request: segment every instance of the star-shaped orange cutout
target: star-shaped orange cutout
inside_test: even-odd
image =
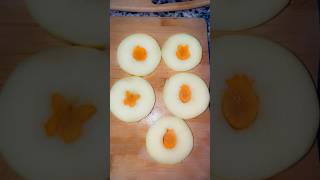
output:
[[[69,102],[59,93],[53,93],[51,96],[51,107],[53,111],[52,115],[46,122],[44,126],[45,131],[47,136],[50,137],[57,136],[62,139],[66,143],[71,143],[77,140],[81,136],[82,130],[82,125],[92,117],[96,112],[96,107],[91,104],[85,104],[77,106],[71,102]]]

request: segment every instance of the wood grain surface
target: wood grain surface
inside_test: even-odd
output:
[[[152,84],[156,94],[156,103],[152,112],[144,119],[135,123],[124,123],[111,114],[110,129],[110,137],[111,143],[110,145],[111,167],[110,171],[112,180],[123,179],[209,179],[210,175],[210,112],[208,108],[204,113],[197,117],[186,121],[192,131],[194,138],[194,146],[190,155],[181,163],[174,165],[163,165],[156,162],[147,154],[145,146],[145,136],[150,125],[160,117],[170,114],[166,108],[162,100],[162,90],[166,79],[177,72],[171,71],[164,63],[162,59],[160,64],[154,72],[144,78]],[[201,63],[195,68],[189,71],[198,75],[204,79],[209,84],[210,71],[209,66],[207,33],[205,21],[202,19],[179,19],[161,18],[139,17],[112,17],[110,27],[110,79],[111,77],[110,87],[112,87],[113,83],[121,78],[129,76],[125,72],[121,70],[116,61],[116,50],[120,42],[127,36],[134,33],[147,33],[156,39],[161,47],[165,40],[170,36],[177,33],[187,33],[196,37],[201,43],[203,50],[203,55]]]
[[[214,31],[213,35],[214,37],[231,34],[237,34],[259,36],[265,37],[282,45],[294,53],[304,64],[309,71],[314,81],[317,81],[319,62],[320,46],[319,21],[317,11],[317,5],[316,0],[291,0],[287,7],[275,17],[266,23],[250,29],[236,32]],[[287,170],[271,178],[273,180],[302,180],[300,179],[316,180],[320,180],[320,165],[317,145],[315,143],[310,152],[297,163],[293,165]],[[213,64],[214,66],[214,59]]]
[[[152,0],[110,0],[110,9],[115,10],[127,11],[134,12],[155,12],[172,11],[190,9],[208,5],[210,4],[210,0],[194,0],[182,2],[173,3],[159,4],[154,4],[153,5]]]

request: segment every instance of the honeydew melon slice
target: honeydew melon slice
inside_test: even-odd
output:
[[[18,66],[8,79],[0,92],[0,151],[10,166],[20,175],[25,179],[40,180],[68,180],[72,179],[83,180],[93,179],[100,180],[105,180],[107,176],[106,152],[107,112],[107,89],[106,85],[107,69],[107,57],[106,53],[94,49],[77,47],[54,47],[35,54],[28,58]],[[82,127],[81,137],[71,144],[66,144],[57,137],[48,137],[43,128],[51,113],[50,102],[50,98],[53,92],[59,92],[67,98],[75,100],[80,103],[84,103],[89,102],[96,107],[96,112]]]
[[[229,180],[238,180],[265,179],[274,175],[286,169],[296,162],[306,154],[314,142],[319,124],[319,104],[314,84],[308,72],[301,62],[290,51],[276,43],[257,37],[232,35],[217,38],[214,43],[214,64],[213,78],[214,88],[212,92],[214,97],[213,126],[213,170],[215,175],[221,178]],[[237,73],[244,73],[252,80],[259,99],[259,107],[255,122],[245,129],[237,130],[229,125],[222,111],[222,102],[225,90],[227,86],[225,81]]]
[[[96,46],[100,47],[105,45],[107,41],[107,25],[108,21],[107,16],[107,0],[25,0],[27,6],[31,14],[36,21],[43,27],[52,34],[57,36],[63,39],[71,42],[75,44],[91,46]]]
[[[213,12],[214,14],[213,19],[214,25],[214,29],[219,30],[240,30],[245,29],[256,26],[267,21],[276,15],[288,4],[289,0],[214,0]]]

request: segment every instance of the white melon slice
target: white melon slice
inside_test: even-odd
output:
[[[213,54],[214,62],[213,81],[214,87],[212,90],[214,99],[213,118],[213,170],[215,175],[224,179],[231,179],[235,180],[240,179],[246,180],[251,179],[266,179],[284,170],[296,162],[307,153],[314,141],[319,124],[319,107],[317,95],[313,82],[308,72],[303,65],[290,51],[275,43],[262,38],[246,36],[225,36],[216,39],[214,42],[214,49]],[[225,117],[222,112],[221,105],[226,87],[226,80],[238,73],[243,73],[252,79],[259,99],[259,109],[255,121],[250,127],[240,130],[236,130],[228,124]]]
[[[275,16],[288,4],[289,0],[230,0],[214,0],[213,10],[214,14],[213,19],[214,25],[214,29],[219,30],[240,30],[256,26],[267,21]]]
[[[204,80],[198,76],[194,74],[190,73],[177,73],[166,80],[163,90],[163,100],[165,105],[170,112],[176,116],[185,119],[191,119],[196,117],[203,113],[207,109],[209,105],[210,100],[210,96],[208,88]]]
[[[185,121],[176,117],[172,116],[166,116],[157,120],[149,129],[146,136],[146,148],[149,155],[156,161],[160,163],[167,164],[174,164],[178,163],[182,161],[191,153],[193,146],[193,136],[191,130]],[[169,141],[172,146],[168,147],[167,141]],[[170,133],[171,138],[167,138],[168,132]]]
[[[147,116],[152,110],[154,106],[156,98],[153,88],[150,83],[146,80],[140,77],[135,76],[126,77],[121,79],[114,83],[110,91],[110,111],[120,120],[126,122],[135,122],[140,120]]]
[[[40,180],[68,180],[72,179],[83,180],[94,179],[101,180],[105,180],[107,175],[106,153],[107,121],[107,88],[106,84],[107,72],[107,54],[94,49],[75,47],[56,47],[39,52],[26,59],[22,64],[18,65],[5,84],[0,93],[0,151],[10,166],[20,175],[25,179]],[[95,106],[97,111],[82,127],[83,132],[78,140],[71,144],[66,144],[58,138],[46,136],[43,126],[51,114],[50,101],[50,97],[53,92],[59,92],[67,98],[74,98],[81,102],[89,102]]]
[[[108,21],[107,14],[107,0],[25,0],[27,6],[31,14],[36,21],[43,27],[47,30],[54,35],[71,42],[77,44],[92,46],[104,46],[107,41],[107,25]]]

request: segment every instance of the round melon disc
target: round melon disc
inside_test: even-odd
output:
[[[163,90],[162,98],[167,109],[173,114],[178,117],[185,119],[190,119],[195,118],[204,112],[208,107],[210,100],[210,96],[208,88],[204,80],[198,76],[194,74],[190,73],[177,73],[166,80]],[[186,103],[181,100],[181,89],[183,86],[187,86],[190,92],[190,98]]]
[[[182,119],[172,116],[164,116],[157,120],[149,129],[146,136],[146,148],[149,155],[156,161],[160,163],[167,164],[175,164],[181,162],[191,153],[193,146],[193,136],[191,130],[188,126],[186,122]],[[164,137],[168,129],[171,129],[175,133],[176,139],[176,143],[174,147],[169,149],[164,146]]]
[[[214,9],[213,7],[214,15],[213,20],[214,24],[214,28],[218,30],[240,30],[256,26],[265,22],[277,15],[284,7],[288,4],[289,0],[240,0],[242,1],[236,0],[215,0],[214,3]]]
[[[235,36],[225,36],[218,38],[214,41],[214,63],[213,80],[214,86],[213,93],[214,99],[213,124],[213,159],[214,173],[219,177],[226,179],[241,179],[245,180],[254,179],[264,179],[270,177],[287,168],[299,160],[310,148],[314,141],[319,123],[319,106],[317,96],[313,82],[308,72],[303,65],[291,52],[279,45],[268,40],[256,37],[233,35]],[[255,121],[249,128],[238,131],[231,128],[225,119],[221,111],[221,102],[226,86],[226,80],[237,73],[244,73],[253,80],[255,89],[259,98],[259,107],[257,116]]]
[[[108,22],[107,13],[107,0],[25,0],[25,1],[30,13],[37,22],[48,31],[54,35],[71,42],[77,44],[93,46],[105,46],[107,39],[106,33],[107,31],[106,26]]]
[[[117,62],[121,69],[130,74],[137,76],[145,76],[151,73],[156,69],[160,62],[161,58],[161,51],[159,46],[156,40],[151,36],[147,34],[139,33],[135,33],[137,34],[132,34],[123,39],[119,45],[117,49]],[[135,59],[134,55],[135,50],[138,46],[141,49],[145,50],[145,57],[139,60]]]
[[[103,52],[93,49],[76,47],[55,47],[35,54],[28,58],[18,66],[8,79],[0,92],[0,151],[10,166],[19,174],[26,179],[39,180],[68,180],[72,179],[83,180],[94,179],[101,180],[105,180],[106,176],[106,140],[107,124],[106,120],[107,114],[107,88],[106,84],[107,72],[107,55]],[[95,114],[82,126],[83,130],[82,134],[78,140],[71,144],[64,144],[62,140],[56,137],[47,137],[43,128],[44,124],[51,115],[50,97],[53,92],[58,92],[67,98],[75,99],[81,103],[89,102],[95,106],[97,110]]]
[[[126,122],[135,122],[140,120],[147,116],[152,110],[154,106],[156,100],[155,95],[153,88],[150,83],[146,80],[140,77],[134,76],[130,76],[121,79],[115,82],[111,88],[110,93],[110,111],[120,120]],[[124,103],[127,98],[127,93],[131,93],[131,96],[135,95],[139,97],[134,104],[130,106]]]
[[[162,56],[163,60],[168,67],[176,71],[187,71],[192,69],[198,65],[201,61],[202,55],[202,48],[200,43],[198,39],[191,35],[183,33],[178,33],[180,34],[175,34],[170,36],[164,43],[162,47]],[[179,52],[179,47],[183,46],[181,47],[187,47],[187,51],[189,55],[189,57],[184,57],[187,59],[180,59],[178,56],[177,52]],[[182,53],[186,55],[186,52]]]

